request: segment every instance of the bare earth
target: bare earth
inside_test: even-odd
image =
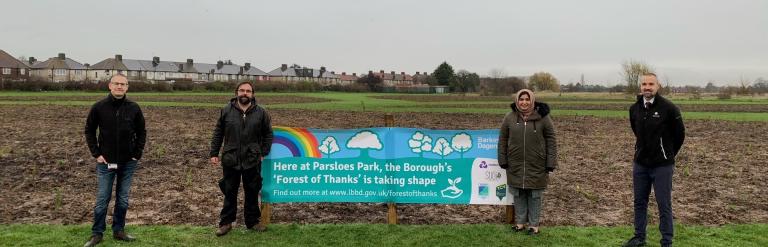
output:
[[[15,106],[1,105],[0,110],[0,212],[0,224],[21,223],[86,224],[91,222],[96,187],[95,162],[88,152],[82,133],[88,107],[48,106]],[[768,223],[768,146],[768,124],[763,122],[741,122],[688,120],[687,125],[687,139],[677,163],[674,178],[673,207],[677,223],[715,225],[730,223]],[[143,107],[149,134],[144,157],[134,179],[128,216],[128,224],[171,224],[216,225],[223,198],[216,184],[222,172],[208,163],[206,156],[217,109]],[[563,116],[554,118],[557,131],[560,168],[552,174],[550,186],[546,191],[542,219],[544,225],[624,225],[632,223],[631,160],[634,140],[626,119]],[[386,205],[361,203],[294,203],[274,205],[272,221],[278,223],[386,223]],[[399,222],[407,224],[503,223],[504,206],[458,205],[398,205]],[[274,125],[314,128],[361,128],[382,126],[384,113],[362,112],[335,112],[296,110],[271,110]],[[395,113],[396,126],[444,129],[496,129],[501,121],[502,115],[477,114]],[[653,222],[657,218],[655,204],[651,204]]]

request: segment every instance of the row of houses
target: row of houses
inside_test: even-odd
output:
[[[153,82],[171,82],[180,81],[203,82],[226,81],[279,81],[288,83],[306,81],[319,83],[324,85],[337,84],[342,85],[354,83],[363,75],[355,73],[349,74],[343,72],[339,74],[333,71],[329,71],[324,67],[317,69],[304,67],[294,64],[290,66],[286,64],[268,72],[259,69],[248,63],[241,65],[235,64],[230,61],[218,61],[214,64],[198,63],[192,59],[188,59],[184,62],[164,61],[155,56],[151,60],[125,59],[120,54],[91,65],[87,63],[83,64],[77,61],[67,57],[65,53],[61,53],[44,61],[39,61],[33,57],[21,61],[0,49],[0,80],[7,81],[27,81],[31,80],[50,82],[81,81],[96,82],[106,80],[116,73],[125,75],[131,80]],[[422,84],[428,74],[418,72],[414,75],[393,71],[389,73],[382,70],[377,73],[369,70],[368,74],[381,78],[385,86],[410,86]]]

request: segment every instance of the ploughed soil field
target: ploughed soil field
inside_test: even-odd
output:
[[[24,106],[0,105],[0,213],[0,224],[23,223],[90,224],[96,189],[95,160],[89,154],[82,134],[88,106]],[[674,176],[673,207],[677,223],[713,225],[729,223],[768,223],[768,125],[764,122],[743,122],[688,120],[686,142],[679,156]],[[207,155],[212,130],[219,108],[143,107],[148,128],[148,141],[141,164],[134,177],[128,214],[128,224],[173,224],[216,225],[223,197],[216,185],[222,170],[209,164]],[[627,120],[578,116],[555,116],[555,122],[559,153],[559,168],[551,175],[549,188],[545,191],[542,219],[543,225],[626,225],[632,222],[631,158],[634,140]],[[386,223],[386,204],[356,203],[294,203],[274,205],[272,221],[278,223]],[[398,204],[399,222],[405,224],[446,224],[503,223],[504,206],[464,205]],[[383,113],[369,112],[340,112],[297,110],[270,110],[274,125],[314,128],[361,128],[383,126]],[[444,129],[497,129],[503,116],[489,114],[395,113],[396,126]],[[650,211],[654,225],[658,214],[652,201]]]

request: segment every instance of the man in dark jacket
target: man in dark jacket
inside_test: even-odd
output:
[[[662,238],[660,242],[662,246],[671,246],[673,235],[673,221],[671,197],[673,171],[674,171],[675,158],[683,144],[685,135],[685,130],[680,111],[673,103],[657,94],[660,87],[656,74],[646,73],[641,76],[641,88],[642,95],[637,96],[637,102],[630,107],[630,123],[636,139],[633,169],[634,213],[635,235],[624,246],[645,246],[647,219],[647,209],[651,186],[655,192],[660,218],[659,226]]]
[[[273,134],[270,117],[266,110],[257,104],[253,95],[253,86],[248,82],[243,82],[238,85],[235,92],[237,97],[232,99],[222,110],[214,131],[211,143],[210,160],[213,165],[220,165],[223,169],[223,177],[219,182],[220,188],[224,195],[224,203],[220,216],[219,227],[215,235],[222,236],[232,230],[232,223],[236,220],[237,208],[237,197],[241,179],[244,187],[244,221],[247,228],[265,232],[266,227],[258,222],[261,215],[258,203],[258,195],[262,186],[262,180],[261,171],[263,158],[270,153],[273,138]],[[222,142],[224,145],[219,158]]]
[[[139,105],[125,98],[128,87],[128,79],[124,75],[116,74],[110,80],[109,86],[110,94],[93,105],[88,115],[85,127],[85,136],[91,155],[97,160],[96,171],[98,178],[98,189],[96,203],[94,210],[94,220],[91,239],[84,246],[93,246],[101,242],[106,226],[107,207],[111,198],[113,182],[117,179],[115,191],[116,197],[112,225],[113,237],[118,240],[127,241],[133,241],[134,237],[126,234],[124,230],[130,189],[133,174],[142,155],[146,140],[146,133],[144,117]]]

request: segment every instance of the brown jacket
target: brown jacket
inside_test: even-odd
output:
[[[549,113],[548,104],[536,102],[534,112],[528,117],[528,121],[524,121],[514,104],[512,104],[512,111],[505,116],[500,131],[498,147],[498,162],[507,172],[507,183],[509,187],[525,189],[545,189],[548,183],[548,170],[554,170],[557,166],[557,156],[555,132]]]

